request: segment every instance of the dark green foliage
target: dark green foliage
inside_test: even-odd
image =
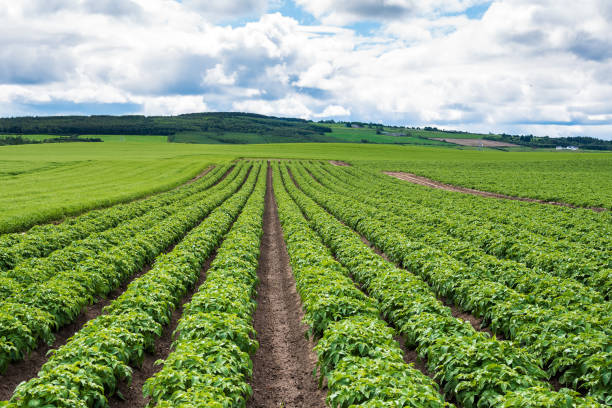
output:
[[[75,134],[108,135],[120,134],[127,135],[170,135],[169,142],[180,141],[181,136],[174,136],[178,133],[190,132],[227,143],[254,143],[247,138],[232,136],[232,134],[246,134],[257,138],[263,136],[272,139],[263,143],[282,142],[309,142],[326,141],[321,135],[332,132],[329,127],[300,119],[271,117],[246,113],[218,113],[198,113],[164,117],[160,116],[147,117],[134,115],[118,116],[65,116],[43,117],[24,117],[0,119],[0,134],[34,134],[71,135]],[[196,137],[189,142],[195,143],[203,143]]]
[[[612,141],[608,141],[586,136],[566,137],[558,137],[552,138],[547,136],[541,137],[530,135],[516,135],[503,134],[499,135],[489,135],[484,137],[483,139],[507,142],[525,146],[541,148],[550,148],[575,146],[581,149],[598,150],[612,150]]]
[[[46,143],[59,143],[82,142],[103,142],[103,140],[99,138],[83,138],[76,136],[62,136],[54,138],[50,138],[41,140],[35,140],[29,138],[18,135],[16,136],[0,136],[0,146],[7,145],[37,144]]]

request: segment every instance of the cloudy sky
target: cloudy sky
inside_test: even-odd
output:
[[[587,135],[612,139],[612,0],[599,0],[257,0],[0,0],[0,116],[75,114],[173,114],[202,111],[244,111],[312,119],[361,120],[414,126],[433,125],[451,129],[521,133],[556,136]]]

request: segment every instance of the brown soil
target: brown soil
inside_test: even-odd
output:
[[[109,406],[112,408],[141,408],[146,406],[149,400],[144,398],[142,388],[146,380],[161,370],[162,366],[153,364],[158,360],[165,360],[171,352],[171,345],[173,341],[173,334],[183,313],[183,308],[186,303],[190,302],[193,296],[198,290],[201,284],[205,281],[207,272],[212,262],[216,256],[215,252],[206,262],[202,267],[198,281],[188,292],[181,301],[179,306],[174,309],[172,313],[170,324],[164,327],[161,337],[155,341],[155,353],[145,353],[144,359],[141,367],[133,368],[132,379],[130,384],[123,382],[119,384],[119,391],[122,397],[115,395],[109,398]]]
[[[102,309],[122,294],[133,280],[143,275],[151,269],[151,265],[147,265],[131,277],[120,286],[112,291],[104,298],[99,299],[93,304],[86,307],[77,318],[74,322],[62,327],[59,331],[55,333],[56,340],[51,346],[44,344],[37,349],[33,351],[23,360],[9,364],[4,374],[0,376],[0,401],[10,399],[17,385],[36,376],[40,370],[43,364],[47,362],[48,358],[47,353],[60,347],[66,344],[69,339],[84,326],[84,324],[102,314]]]
[[[402,336],[396,335],[394,338],[399,344],[403,352],[403,357],[404,361],[408,364],[413,364],[415,369],[419,370],[424,374],[433,379],[433,374],[428,371],[425,360],[421,359],[418,355],[415,349],[411,349],[407,348],[405,344],[405,340]]]
[[[492,337],[495,337],[499,340],[504,340],[504,338],[501,334],[497,335],[492,332],[488,327],[483,327],[483,319],[477,317],[470,313],[463,310],[444,297],[439,298],[443,304],[451,309],[452,316],[459,319],[469,322],[474,329],[474,330],[487,333]]]
[[[405,346],[405,339],[401,335],[397,335],[393,338],[398,342],[403,353],[403,359],[408,364],[413,364],[415,369],[430,377],[434,376],[427,370],[425,361],[419,357],[415,349],[410,349]],[[376,254],[380,256],[388,262],[391,262],[387,255],[380,250],[362,235],[358,234],[362,242],[372,249]],[[355,281],[353,276],[351,274],[351,279],[353,279],[357,288],[362,291],[368,296],[370,296],[367,290],[360,283]],[[297,188],[301,189],[290,170],[288,170],[289,176]],[[384,320],[388,325],[393,327],[393,324],[382,316],[380,316],[381,320]],[[308,220],[308,216],[302,212],[302,215]],[[339,220],[337,221],[346,226],[347,226],[343,221]],[[333,257],[337,262],[341,263],[335,256]],[[310,176],[315,177],[309,172]]]
[[[260,282],[258,288],[257,308],[254,318],[254,323],[260,347],[253,357],[253,378],[252,383],[253,395],[246,406],[250,408],[295,407],[325,407],[325,391],[318,388],[313,373],[316,362],[316,356],[313,350],[314,344],[306,338],[307,326],[302,322],[303,314],[283,236],[272,186],[272,173],[268,169],[268,177],[263,227],[265,232],[262,239],[258,275]]]
[[[444,305],[450,308],[453,316],[462,320],[469,322],[475,330],[488,333],[490,336],[495,337],[499,340],[503,340],[502,335],[496,335],[488,328],[482,326],[482,319],[475,316],[463,310],[459,307],[450,302],[446,298],[442,297],[438,299],[443,302]],[[359,234],[361,240],[377,254],[387,261],[393,263],[388,256],[363,236]]]
[[[359,235],[359,236],[363,243],[367,245],[369,247],[378,255],[388,262],[392,262],[385,253],[384,253],[373,244],[366,238],[360,234]]]
[[[329,163],[336,166],[344,166],[346,167],[351,166],[351,165],[345,162],[341,161],[331,160]]]
[[[431,140],[443,141],[449,143],[465,146],[480,147],[480,146],[487,147],[519,147],[518,145],[510,143],[504,142],[495,141],[483,139],[477,139],[445,138],[431,138]]]
[[[401,172],[382,172],[385,174],[394,177],[398,179],[433,188],[482,196],[483,197],[487,197],[520,201],[560,206],[571,208],[584,208],[599,212],[607,211],[608,209],[600,207],[581,207],[566,203],[547,201],[537,199],[522,197],[510,196],[502,194],[478,190],[467,188],[446,184],[424,177],[409,173]]]

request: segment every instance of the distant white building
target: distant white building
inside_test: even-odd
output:
[[[569,146],[565,147],[561,146],[556,146],[556,150],[569,150],[576,151],[580,149],[576,146]]]

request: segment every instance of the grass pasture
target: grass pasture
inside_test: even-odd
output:
[[[170,157],[141,149],[144,144],[126,143],[127,147],[114,149],[101,143],[85,143],[81,144],[55,144],[10,146],[0,147],[0,233],[25,229],[37,223],[47,222],[83,212],[90,209],[104,207],[120,202],[129,201],[152,193],[167,190],[193,177],[211,163],[201,158],[177,155]]]

